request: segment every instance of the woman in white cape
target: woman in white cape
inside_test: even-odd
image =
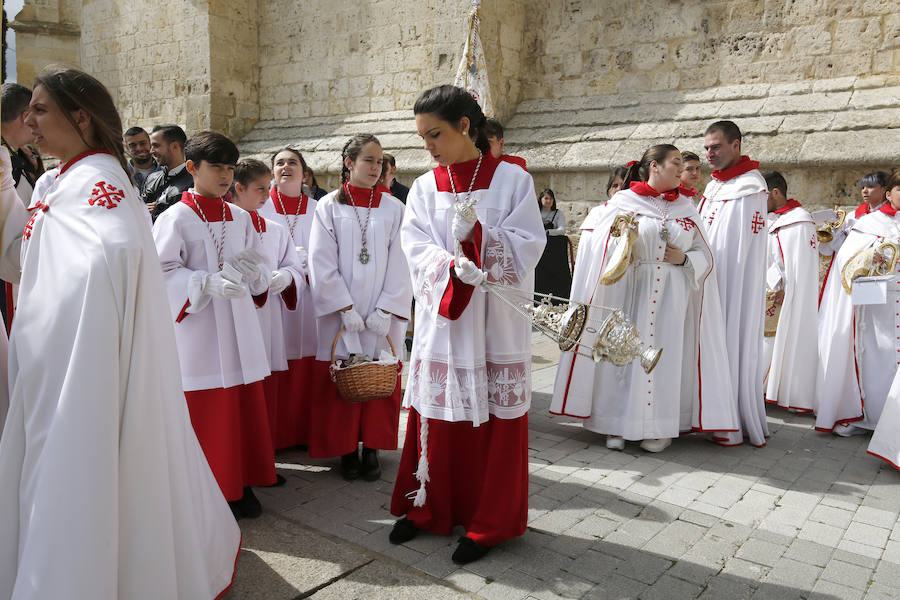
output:
[[[27,122],[42,153],[58,157],[63,163],[38,180],[24,233],[19,301],[9,347],[10,408],[0,448],[0,599],[72,598],[97,600],[219,597],[231,584],[241,534],[210,470],[191,426],[182,388],[174,334],[163,278],[144,206],[131,182],[123,151],[121,122],[108,91],[95,78],[76,70],[53,67],[38,76]]]
[[[636,325],[645,343],[663,349],[659,361],[650,373],[645,373],[638,361],[619,368],[608,362],[594,362],[589,355],[596,336],[589,329],[573,352],[562,353],[550,412],[585,419],[584,428],[607,435],[607,448],[622,450],[625,440],[638,440],[646,451],[660,452],[682,433],[709,432],[714,440],[725,442],[717,433],[739,430],[736,401],[729,378],[722,311],[719,303],[712,255],[689,192],[679,189],[682,155],[673,145],[656,145],[647,150],[640,161],[630,164],[624,187],[605,204],[592,210],[583,224],[573,282],[572,301],[621,309]],[[630,243],[621,218],[633,218],[637,231],[629,252],[621,245]],[[591,307],[588,328],[595,331],[609,312]]]

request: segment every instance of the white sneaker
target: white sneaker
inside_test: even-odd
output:
[[[609,435],[606,440],[606,448],[613,450],[623,450],[625,446],[625,442],[623,438],[619,436],[615,436]]]
[[[655,453],[660,452],[670,446],[672,441],[671,438],[662,438],[658,439],[645,439],[640,443],[641,448],[648,452]]]
[[[851,423],[837,425],[833,429],[834,434],[843,437],[866,434],[870,431]]]

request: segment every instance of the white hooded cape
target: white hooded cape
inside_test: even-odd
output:
[[[106,154],[91,154],[66,169],[51,169],[38,183],[34,200],[50,208],[34,210],[23,245],[20,299],[10,343],[10,410],[0,446],[0,502],[5,516],[0,520],[0,600],[70,598],[94,600],[180,598],[212,599],[230,585],[241,535],[194,435],[182,389],[173,328],[160,266],[141,202],[117,160]]]
[[[767,287],[774,291],[779,289],[785,292],[775,337],[766,337],[766,360],[768,367],[766,378],[766,401],[787,408],[807,412],[815,411],[815,392],[818,355],[817,332],[818,257],[815,225],[809,213],[803,207],[796,207],[780,215],[773,214],[774,220],[769,225]]]
[[[691,199],[684,195],[669,203],[627,190],[617,192],[608,203],[592,210],[583,225],[573,280],[572,301],[619,308],[634,321],[644,342],[664,350],[654,370],[647,375],[636,360],[623,368],[604,361],[596,363],[589,356],[596,335],[586,330],[577,350],[588,355],[565,352],[561,355],[550,412],[584,418],[587,429],[632,440],[677,437],[680,433],[738,431],[739,424],[725,348],[724,323],[718,296],[713,258]],[[610,235],[610,227],[617,215],[631,213],[637,216],[638,237],[632,248],[633,262],[621,279],[610,285],[600,284],[600,277],[619,239]],[[660,238],[664,209],[670,243],[684,251],[689,259],[684,267],[662,261],[666,245]],[[590,308],[589,327],[596,330],[609,311]]]

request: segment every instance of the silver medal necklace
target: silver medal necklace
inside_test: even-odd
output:
[[[350,192],[349,183],[345,183],[345,192],[349,202],[352,207],[361,231],[362,247],[358,256],[360,263],[367,264],[370,259],[370,255],[367,249],[367,241],[366,236],[371,214],[372,204],[373,203],[375,187],[373,186],[371,190],[367,208],[365,226],[361,220],[356,205]]]

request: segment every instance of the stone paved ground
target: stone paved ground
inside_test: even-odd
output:
[[[489,599],[671,599],[790,598],[879,599],[900,598],[900,472],[865,453],[868,437],[841,438],[813,431],[811,418],[769,407],[770,440],[765,448],[719,448],[694,435],[677,440],[663,453],[652,455],[629,443],[624,452],[606,450],[602,437],[585,431],[576,420],[547,414],[556,364],[552,343],[534,339],[534,399],[530,419],[530,508],[527,534],[493,549],[482,561],[460,568],[449,560],[457,539],[423,534],[403,546],[392,546],[386,539],[394,518],[387,511],[400,451],[383,453],[383,479],[375,483],[342,481],[335,460],[312,460],[299,450],[278,454],[278,466],[288,485],[259,492],[268,515],[255,522],[242,522],[245,546],[231,598],[426,598],[479,597]]]

